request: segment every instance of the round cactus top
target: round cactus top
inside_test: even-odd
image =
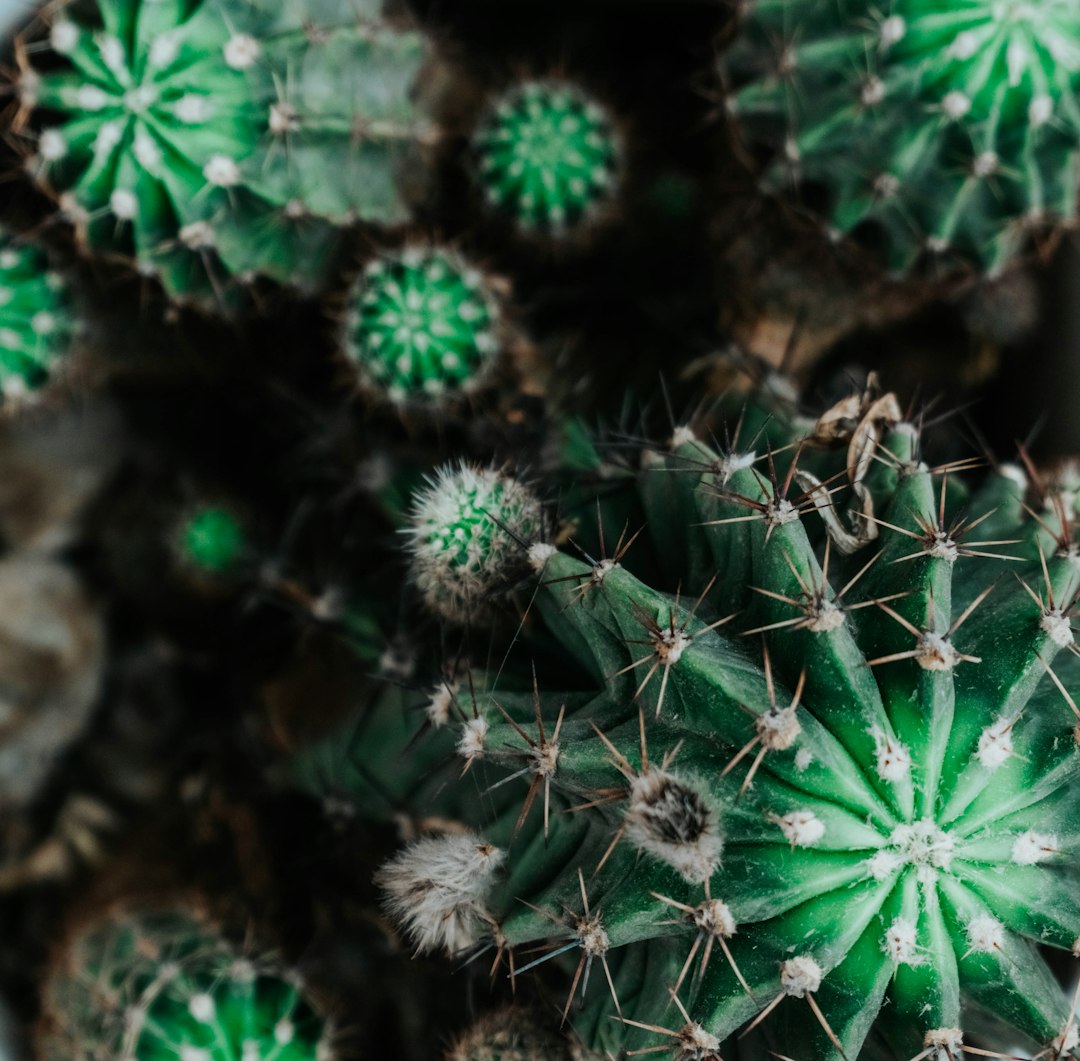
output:
[[[48,381],[71,346],[74,330],[65,283],[58,274],[49,270],[46,259],[40,250],[21,244],[9,237],[0,237],[0,400],[4,406],[19,402],[39,389]]]
[[[481,619],[496,591],[505,587],[528,568],[527,548],[540,534],[543,522],[540,506],[530,489],[495,470],[463,465],[443,468],[414,501],[409,536],[415,582],[429,607],[444,617],[456,622],[474,622]]]
[[[1021,250],[1031,229],[1075,220],[1080,130],[1080,8],[1066,0],[971,0],[945,8],[932,0],[896,0],[883,6],[862,0],[813,5],[790,0],[760,0],[750,5],[729,63],[737,80],[745,81],[730,103],[747,136],[774,144],[779,154],[766,179],[771,188],[790,186],[792,176],[825,186],[824,222],[838,234],[871,220],[885,230],[890,265],[908,270],[922,255],[943,256],[994,272]]]
[[[471,390],[481,381],[499,348],[500,305],[484,275],[453,252],[438,248],[412,248],[397,256],[379,257],[368,265],[353,293],[345,327],[344,348],[364,379],[395,402],[436,400]]]
[[[339,225],[355,220],[400,221],[405,213],[395,182],[395,146],[420,136],[422,124],[409,99],[410,85],[422,59],[422,39],[343,14],[338,25],[323,25],[311,0],[261,6],[234,0],[201,0],[188,4],[98,0],[64,9],[53,22],[48,40],[55,62],[42,71],[23,69],[17,85],[23,106],[41,111],[41,126],[28,167],[59,194],[60,208],[93,250],[133,257],[142,272],[159,276],[169,293],[179,298],[219,301],[226,281],[264,273],[286,282],[311,286],[319,281],[332,241],[315,217]],[[318,137],[304,134],[317,125]]]
[[[71,970],[53,978],[47,998],[53,1032],[45,1040],[45,1057],[52,1061],[87,1061],[108,1056],[123,1061],[313,1061],[330,1061],[326,1025],[302,994],[298,984],[267,961],[249,958],[185,914],[153,911],[116,916],[96,923],[76,941],[67,957]]]
[[[186,518],[180,530],[179,551],[184,562],[205,573],[221,575],[233,571],[246,553],[248,544],[244,528],[234,512],[225,506],[205,505],[197,509]]]
[[[572,83],[541,80],[516,85],[498,99],[475,135],[474,145],[479,161],[481,187],[489,202],[507,212],[521,228],[558,234],[584,220],[612,198],[616,184],[621,151],[620,139],[609,113]]]

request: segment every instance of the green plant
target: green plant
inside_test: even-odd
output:
[[[363,384],[397,404],[443,402],[475,390],[488,378],[506,329],[496,283],[456,253],[444,248],[412,246],[397,254],[381,255],[368,264],[349,296],[340,343]]]
[[[396,689],[297,763],[307,787],[361,800],[366,809],[458,825],[406,845],[378,874],[389,911],[417,950],[494,948],[516,978],[539,964],[569,960],[564,1015],[590,1050],[670,1050],[679,1061],[717,1059],[725,1039],[748,1027],[804,1058],[857,1057],[871,1031],[902,1057],[958,1058],[994,1014],[1012,1033],[1060,1053],[1078,1041],[1068,1000],[1035,946],[1078,949],[1077,832],[1080,714],[1070,693],[1080,673],[1070,622],[1080,580],[1071,514],[1044,484],[1045,510],[1029,515],[1025,473],[1004,465],[971,491],[968,460],[928,467],[917,428],[890,395],[851,395],[815,420],[801,415],[783,387],[760,388],[714,446],[681,426],[665,448],[643,447],[634,466],[606,457],[574,430],[561,511],[576,524],[574,553],[552,546],[538,520],[529,532],[516,520],[522,487],[506,476],[481,505],[449,535],[414,525],[414,562],[428,564],[427,581],[447,594],[454,557],[471,556],[470,577],[485,583],[487,558],[500,560],[487,588],[509,587],[505,558],[532,566],[521,638],[489,671],[452,665],[427,701],[421,741]],[[454,497],[469,469],[444,471],[437,490]]]
[[[884,6],[861,0],[807,4],[794,0],[758,0],[744,5],[743,25],[727,63],[737,86],[729,104],[744,137],[766,143],[777,153],[764,178],[774,192],[803,181],[824,189],[823,221],[832,233],[849,233],[869,222],[883,231],[891,268],[907,271],[926,255],[997,272],[1027,245],[1033,232],[1076,221],[1080,122],[1079,9],[1067,0],[975,0],[946,10],[931,0],[899,0]]]
[[[176,546],[178,555],[183,564],[198,573],[213,576],[227,575],[235,572],[248,555],[250,546],[242,523],[231,509],[223,505],[202,504],[186,515],[179,529]]]
[[[446,1055],[445,1061],[590,1061],[589,1056],[557,1032],[546,1026],[547,1022],[538,1015],[512,1006],[490,1014],[475,1024],[455,1042]]]
[[[488,202],[506,213],[522,230],[559,235],[586,222],[612,201],[617,188],[623,152],[621,138],[612,118],[601,105],[572,83],[554,80],[533,80],[514,85],[496,99],[472,138],[481,189]]]
[[[183,910],[128,910],[93,921],[68,946],[46,990],[46,1019],[41,1040],[42,1056],[50,1061],[311,1061],[331,1061],[330,1030],[308,1000],[295,976],[283,973],[271,959],[249,956]]]
[[[5,407],[21,405],[55,375],[70,351],[77,331],[77,321],[73,318],[69,291],[63,278],[50,268],[45,254],[39,249],[12,236],[0,235],[0,401]]]
[[[334,228],[360,220],[400,222],[407,213],[394,175],[399,154],[428,132],[409,95],[425,51],[420,35],[399,31],[383,21],[374,1],[342,7],[313,0],[290,0],[277,4],[206,0],[197,3],[101,0],[92,4],[63,6],[53,20],[49,35],[50,65],[39,71],[24,65],[17,82],[22,105],[38,113],[39,127],[27,165],[44,184],[59,193],[60,210],[93,252],[132,259],[142,273],[159,277],[170,296],[216,304],[234,280],[247,281],[257,273],[306,288],[319,287],[334,254]]]

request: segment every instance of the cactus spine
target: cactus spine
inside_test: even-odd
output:
[[[1058,502],[1036,520],[1026,513],[1022,475],[1006,467],[973,493],[957,480],[970,462],[928,467],[917,432],[890,395],[853,395],[814,421],[764,390],[744,409],[719,449],[680,428],[666,448],[642,450],[636,472],[596,461],[594,486],[574,475],[580,557],[555,549],[536,528],[511,534],[512,510],[490,495],[477,519],[442,537],[414,528],[423,548],[471,558],[478,577],[497,542],[536,572],[524,641],[498,670],[443,684],[427,710],[428,746],[373,782],[343,764],[353,742],[408,743],[411,726],[376,708],[343,741],[313,751],[323,784],[363,799],[371,783],[424,814],[458,820],[467,831],[429,837],[403,849],[380,873],[389,909],[420,949],[516,951],[513,976],[553,959],[569,962],[564,1014],[589,1050],[668,1049],[678,1061],[713,1059],[739,1029],[802,1044],[805,1058],[857,1057],[871,1031],[901,1056],[959,1057],[992,1012],[1040,1048],[1076,1039],[1068,1001],[1035,947],[1077,948],[1080,914],[1075,887],[1078,753],[1073,699],[1078,663],[1069,620],[1080,584],[1072,522]],[[440,489],[453,496],[463,471],[446,471]],[[644,521],[648,531],[634,537],[623,527]]]

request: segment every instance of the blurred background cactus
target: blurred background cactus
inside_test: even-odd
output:
[[[684,1061],[954,1061],[993,1054],[1062,1060],[1076,1054],[1076,645],[1080,257],[1075,250],[1078,16],[1061,0],[989,3],[666,3],[493,5],[484,0],[74,0],[26,5],[5,44],[0,313],[0,1058],[85,1057],[610,1061],[642,1055]]]

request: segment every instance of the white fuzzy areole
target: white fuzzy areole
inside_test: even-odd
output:
[[[557,553],[557,549],[553,544],[542,542],[537,542],[530,546],[527,553],[527,558],[530,565],[535,571],[541,571],[551,557]]]
[[[918,953],[916,927],[915,921],[898,916],[891,924],[887,930],[884,938],[882,949],[897,964],[917,965],[922,964],[924,960]]]
[[[1012,861],[1019,865],[1034,865],[1048,860],[1060,853],[1058,836],[1029,830],[1017,836],[1013,844],[1011,855]]]
[[[966,926],[966,930],[970,951],[978,953],[991,953],[995,951],[1001,952],[1004,941],[1004,928],[1001,922],[987,914],[979,914],[972,918]]]
[[[476,759],[483,757],[485,750],[485,740],[490,726],[485,719],[481,716],[466,721],[462,727],[462,732],[456,747],[457,753],[470,763]]]
[[[714,899],[707,899],[695,908],[693,916],[696,927],[701,931],[713,936],[726,939],[734,935],[737,930],[736,920],[727,904],[720,900]]]
[[[1059,609],[1045,611],[1040,620],[1040,628],[1058,648],[1066,648],[1074,643],[1074,637],[1069,620]]]
[[[803,998],[819,989],[824,975],[823,971],[814,958],[807,956],[799,956],[782,963],[781,970],[781,987],[785,995],[797,998]]]
[[[912,762],[910,752],[901,742],[895,740],[879,728],[875,727],[870,732],[875,742],[876,749],[877,771],[880,778],[893,783],[898,782],[909,776]]]
[[[755,728],[759,739],[763,747],[769,750],[781,751],[790,748],[801,732],[801,726],[796,716],[796,708],[790,707],[783,709],[770,709],[755,719]]]
[[[416,841],[395,856],[379,870],[375,880],[385,893],[388,910],[421,952],[443,949],[452,954],[474,944],[481,926],[488,918],[485,901],[497,871],[505,859],[505,852],[488,843],[474,832],[426,838]]]
[[[975,754],[981,765],[991,771],[996,770],[1010,758],[1014,751],[1014,745],[1012,735],[1013,720],[1001,717],[983,731]]]
[[[958,654],[946,635],[927,631],[922,634],[917,644],[918,655],[914,658],[923,669],[930,671],[948,671],[954,669],[958,661]]]
[[[808,810],[800,810],[791,812],[785,815],[775,818],[776,823],[792,846],[811,846],[821,840],[826,830],[825,824],[812,812]]]

